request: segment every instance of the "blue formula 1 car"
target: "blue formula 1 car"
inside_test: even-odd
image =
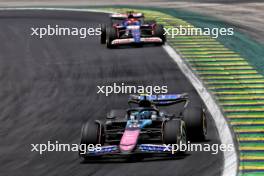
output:
[[[112,48],[116,46],[127,44],[131,44],[154,43],[158,45],[161,45],[165,43],[166,39],[165,32],[162,25],[158,24],[154,21],[144,21],[144,15],[141,13],[137,13],[129,12],[126,14],[112,14],[110,17],[112,22],[108,25],[102,24],[101,27],[101,44],[106,44],[108,48]]]
[[[170,95],[157,95],[145,96],[131,95],[129,99],[130,108],[126,110],[113,110],[108,113],[107,118],[104,120],[89,121],[83,125],[80,144],[87,146],[91,144],[95,145],[102,144],[100,150],[92,151],[88,151],[79,155],[85,159],[88,159],[94,157],[108,155],[129,155],[137,153],[158,153],[171,154],[172,149],[165,146],[176,144],[186,144],[188,140],[193,141],[200,141],[205,139],[207,132],[207,127],[205,110],[199,106],[197,107],[188,107],[188,102],[189,102],[187,94],[174,94]],[[182,104],[181,110],[170,114],[160,110],[157,107],[167,106],[176,104]],[[136,107],[132,107],[132,105],[136,105]]]

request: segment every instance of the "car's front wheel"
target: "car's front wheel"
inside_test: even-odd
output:
[[[82,127],[81,135],[81,139],[80,146],[79,155],[85,158],[86,158],[85,152],[87,151],[83,151],[90,145],[94,145],[95,148],[97,144],[102,144],[104,143],[103,138],[103,129],[101,125],[100,124],[93,121],[87,121]]]
[[[106,42],[107,48],[113,48],[114,46],[112,43],[113,40],[117,39],[117,36],[116,29],[112,27],[108,27],[106,31]]]
[[[157,24],[154,31],[154,35],[155,37],[159,37],[162,41],[163,42],[159,44],[164,44],[166,42],[166,38],[165,31],[163,27],[163,25],[161,25]]]
[[[106,42],[106,28],[105,24],[101,24],[100,26],[101,30],[101,35],[100,40],[101,44],[105,44]]]

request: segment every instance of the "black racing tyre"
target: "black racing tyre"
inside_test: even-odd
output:
[[[165,33],[165,29],[164,31],[163,25],[161,25],[157,24],[154,30],[154,36],[157,37],[161,38],[162,39],[162,43],[160,44],[164,44],[166,41],[166,35],[164,35]]]
[[[207,131],[207,126],[206,117],[204,111],[202,107],[189,107],[184,111],[183,116],[184,116],[183,119],[185,121],[187,133],[188,139],[192,141],[203,141],[206,139]]]
[[[186,134],[185,125],[183,121],[179,119],[173,119],[175,120],[170,120],[165,122],[163,128],[163,143],[166,144],[180,144],[180,141],[182,144],[186,144],[187,140],[186,138]]]
[[[95,146],[97,144],[101,144],[102,146],[104,142],[103,137],[103,129],[100,124],[92,121],[87,121],[82,127],[81,135],[81,139],[80,146],[82,147],[81,150],[83,151],[85,149],[85,145],[88,146],[89,144],[93,144]],[[86,154],[81,154],[80,151],[79,152],[79,155],[85,159],[90,158],[85,155]]]
[[[94,144],[102,144],[102,133],[103,131],[101,126],[97,123],[92,121],[88,121],[83,125],[81,135],[81,144],[87,144],[85,145]]]
[[[107,48],[111,48],[115,47],[112,45],[112,41],[118,38],[117,37],[116,29],[112,27],[108,27],[106,30],[106,40]]]
[[[101,30],[101,35],[100,40],[101,44],[105,44],[106,42],[106,25],[105,24],[101,24],[100,26]]]

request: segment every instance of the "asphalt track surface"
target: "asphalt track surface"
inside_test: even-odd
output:
[[[189,93],[192,103],[200,103],[201,101],[195,90],[162,48],[153,46],[139,48],[109,49],[99,44],[99,37],[91,36],[85,39],[81,39],[75,36],[59,37],[49,37],[42,39],[30,36],[30,27],[41,27],[49,24],[53,25],[57,24],[70,27],[96,27],[100,23],[106,22],[107,18],[105,14],[96,13],[45,11],[6,11],[0,13],[0,36],[1,40],[0,45],[0,131],[0,170],[1,176],[8,176],[12,175],[21,176],[27,176],[83,175],[111,175],[145,175],[204,176],[221,175],[223,163],[223,154],[212,155],[208,152],[191,152],[183,158],[174,159],[155,157],[136,162],[127,162],[123,159],[95,161],[94,163],[81,163],[77,152],[49,152],[42,155],[31,151],[31,144],[42,143],[46,144],[48,140],[64,143],[79,143],[81,124],[90,119],[104,118],[107,111],[114,108],[127,108],[127,95],[112,95],[108,97],[97,93],[97,85],[109,85],[115,82],[120,83],[124,82],[129,85],[167,85],[170,93],[178,93],[185,92]],[[219,143],[216,129],[211,118],[209,117],[209,130],[208,143]]]

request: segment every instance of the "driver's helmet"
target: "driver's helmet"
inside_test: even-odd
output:
[[[131,113],[129,117],[131,118],[129,119],[133,121],[136,120],[151,119],[153,118],[153,115],[157,116],[156,112],[153,112],[148,110],[144,111],[146,110],[139,112],[141,111],[139,111]]]
[[[135,25],[139,23],[139,21],[135,18],[128,18],[125,23],[128,25]]]
[[[138,22],[138,20],[134,17],[133,12],[128,12],[126,23],[126,24],[131,25],[137,24]]]
[[[141,119],[151,119],[152,112],[150,111],[144,111],[140,112],[137,116],[139,116],[136,118]]]

